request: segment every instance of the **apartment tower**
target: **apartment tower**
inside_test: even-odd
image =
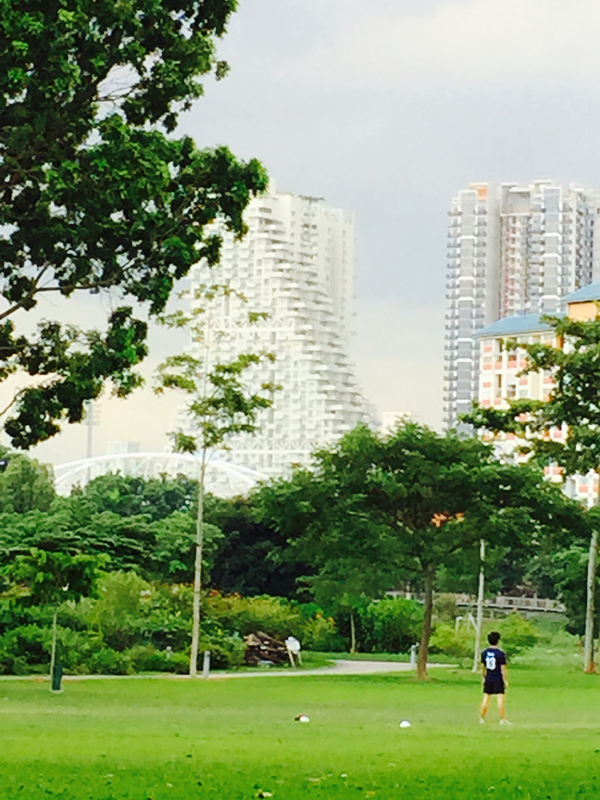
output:
[[[473,336],[477,331],[499,319],[518,314],[551,314],[561,311],[565,295],[600,278],[600,230],[597,223],[600,212],[600,194],[586,187],[574,184],[566,186],[544,179],[529,185],[506,183],[498,185],[483,183],[471,184],[453,199],[449,215],[446,310],[444,415],[447,428],[456,427],[460,415],[468,411],[479,387],[479,340]]]
[[[218,299],[211,309],[213,329],[220,332],[212,357],[225,361],[243,352],[272,351],[277,358],[272,365],[256,368],[250,382],[256,389],[267,380],[283,387],[275,393],[273,407],[259,416],[260,430],[254,435],[240,435],[230,442],[230,449],[219,456],[269,475],[287,474],[292,464],[308,464],[311,452],[318,446],[333,442],[360,422],[369,422],[373,416],[356,380],[348,353],[352,333],[355,223],[352,213],[329,207],[324,200],[271,190],[269,194],[251,201],[244,216],[249,232],[240,242],[224,230],[221,265],[211,269],[200,265],[192,270],[192,290],[203,284],[227,284],[246,298],[243,303],[235,295]],[[266,312],[267,318],[251,324],[247,320],[248,311]]]

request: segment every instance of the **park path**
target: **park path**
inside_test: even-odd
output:
[[[267,669],[254,672],[243,672],[211,673],[210,678],[214,680],[236,678],[294,676],[292,677],[315,676],[350,676],[413,672],[414,670],[410,663],[402,662],[368,661],[338,660],[331,666],[314,669],[282,670],[271,670]],[[448,668],[456,665],[446,664],[427,664],[428,669],[437,667]]]
[[[282,670],[272,670],[268,669],[252,672],[210,672],[209,680],[255,678],[323,676],[353,676],[410,672],[414,669],[409,663],[403,662],[368,661],[338,660],[331,666],[314,669]],[[128,676],[116,675],[64,675],[63,682],[73,682],[102,679],[119,680],[146,679],[150,678],[155,679],[184,680],[189,679],[189,675],[176,675],[171,673],[153,674],[142,674]],[[0,681],[29,680],[39,682],[49,681],[49,676],[39,675],[32,676],[0,676]],[[450,664],[428,664],[427,668],[447,668],[457,666]],[[200,673],[197,678],[203,679]]]

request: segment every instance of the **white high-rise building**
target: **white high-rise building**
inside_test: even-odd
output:
[[[493,184],[475,183],[459,193],[451,203],[448,239],[446,332],[445,339],[445,387],[444,406],[446,427],[455,427],[460,414],[466,413],[477,396],[479,377],[479,340],[472,337],[475,332],[499,319],[519,313],[551,314],[561,310],[563,296],[600,278],[600,193],[574,183],[568,186],[545,180],[526,185],[514,183]]]
[[[244,352],[272,351],[276,356],[274,363],[254,369],[250,385],[257,389],[265,380],[282,386],[274,395],[273,407],[259,415],[260,430],[255,434],[235,437],[222,457],[270,475],[286,474],[294,463],[307,464],[315,447],[333,442],[361,421],[369,422],[373,415],[362,395],[348,353],[352,330],[354,266],[354,218],[349,212],[329,207],[322,199],[298,196],[273,190],[267,195],[251,201],[244,216],[249,230],[240,242],[224,231],[221,264],[217,267],[196,266],[192,272],[192,291],[202,284],[227,284],[246,298],[245,304],[235,296],[218,298],[211,306],[211,327],[226,334],[214,338],[211,358],[225,362]],[[266,312],[268,317],[251,325],[247,320],[248,311]]]

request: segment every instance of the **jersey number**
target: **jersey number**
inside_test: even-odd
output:
[[[491,654],[486,654],[485,665],[486,663],[486,669],[490,671],[494,671],[496,668],[496,659],[495,655]]]

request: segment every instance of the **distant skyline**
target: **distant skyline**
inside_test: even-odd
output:
[[[206,96],[182,117],[178,132],[192,135],[200,147],[224,142],[241,158],[260,157],[280,189],[325,198],[329,204],[356,213],[358,265],[356,334],[353,354],[366,395],[379,409],[417,412],[421,421],[441,429],[447,207],[455,193],[470,182],[530,181],[543,177],[600,187],[600,100],[596,100],[600,61],[596,32],[600,26],[600,4],[591,0],[417,0],[243,0],[218,51],[231,64],[231,73],[222,83],[207,83]],[[145,448],[167,446],[165,431],[175,418],[176,399],[156,400],[147,389],[126,401],[102,401],[102,427],[97,431],[98,453],[109,440],[134,439]],[[85,429],[67,430],[65,435],[33,451],[41,458],[57,461],[85,452]],[[154,352],[146,374],[169,347],[160,333],[151,339]],[[84,314],[98,300],[73,301]]]

